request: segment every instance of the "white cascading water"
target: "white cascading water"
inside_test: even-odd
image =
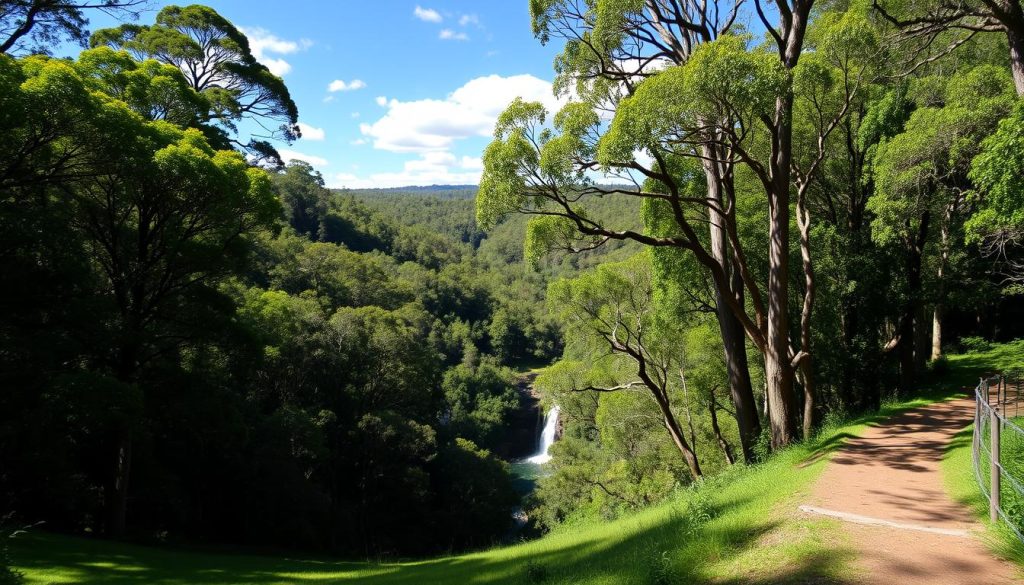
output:
[[[527,459],[528,463],[543,464],[550,462],[551,457],[548,452],[551,445],[555,440],[560,409],[556,404],[548,412],[545,419],[545,423],[541,434],[539,448],[537,453]]]

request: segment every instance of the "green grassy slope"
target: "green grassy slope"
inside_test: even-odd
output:
[[[721,489],[721,482],[682,494],[672,502],[617,521],[575,526],[530,543],[461,556],[396,564],[345,563],[276,558],[199,554],[40,534],[17,538],[12,556],[19,569],[26,573],[29,583],[148,583],[185,584],[335,582],[361,581],[384,584],[445,583],[527,583],[546,574],[548,582],[606,584],[657,582],[656,572],[675,579],[703,581],[728,576],[736,582],[750,582],[747,575],[757,572],[767,584],[829,571],[842,564],[815,535],[817,526],[783,527],[776,508],[808,485],[819,473],[823,460],[801,467],[795,464],[807,460],[812,451],[802,446],[752,471],[740,474]],[[786,563],[758,546],[768,539],[785,552]],[[788,532],[797,527],[804,537],[794,539]],[[713,517],[699,526],[693,524],[702,516]]]
[[[986,528],[984,540],[996,554],[1024,566],[1024,546],[1009,529],[1000,524],[988,523],[989,510],[987,501],[982,495],[973,471],[971,446],[973,429],[972,425],[958,433],[944,455],[942,469],[947,491],[953,499],[970,507],[979,519],[985,522]],[[954,371],[964,376],[964,384],[973,387],[981,376],[996,372],[1024,368],[1024,340],[1006,344],[993,346],[990,350],[949,357]]]
[[[948,397],[964,384],[933,387],[926,397],[889,405],[878,415],[822,431],[814,441],[794,447],[753,468],[738,468],[695,489],[684,490],[667,503],[613,522],[597,522],[565,527],[537,541],[470,554],[414,562],[368,563],[291,558],[212,554],[154,548],[36,533],[21,536],[11,541],[15,566],[26,574],[29,583],[180,584],[372,583],[381,585],[439,583],[519,584],[548,583],[587,585],[686,583],[842,583],[848,580],[850,552],[837,538],[834,521],[801,517],[793,512],[823,468],[829,453],[867,425],[901,410]],[[950,380],[968,379],[965,369],[976,365],[953,363]]]

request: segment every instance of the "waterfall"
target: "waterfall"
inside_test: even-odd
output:
[[[549,448],[555,440],[560,408],[555,404],[548,413],[545,418],[545,423],[540,438],[538,453],[526,459],[529,463],[544,464],[550,461],[551,457],[548,453]]]

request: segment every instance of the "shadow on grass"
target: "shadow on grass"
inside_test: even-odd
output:
[[[781,526],[778,521],[767,518],[751,523],[747,513],[739,521],[730,515],[751,505],[750,499],[728,498],[709,508],[712,520],[697,529],[691,528],[684,506],[677,505],[660,514],[641,514],[637,521],[620,523],[622,530],[614,533],[598,528],[579,534],[568,534],[494,551],[408,563],[378,564],[192,553],[39,533],[16,538],[11,552],[17,566],[29,575],[29,583],[63,583],[127,585],[156,584],[251,584],[256,585],[315,582],[336,583],[357,582],[378,585],[406,585],[459,583],[516,584],[535,583],[580,584],[594,582],[624,584],[720,582],[710,564],[734,554],[760,546],[764,537]],[[786,565],[785,574],[772,576],[752,575],[749,580],[726,581],[730,583],[841,583],[835,580],[807,580],[827,576],[843,561],[843,552],[829,552],[796,559]]]
[[[768,575],[752,575],[736,578],[723,580],[719,579],[713,582],[717,585],[850,585],[861,581],[835,575],[836,569],[849,563],[855,557],[851,551],[830,550],[805,556],[797,562],[790,565],[783,571]]]

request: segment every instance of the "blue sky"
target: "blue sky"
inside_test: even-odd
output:
[[[475,184],[480,176],[480,154],[487,143],[497,114],[516,96],[555,103],[551,95],[552,61],[559,48],[556,43],[544,48],[532,35],[527,0],[408,2],[401,0],[358,2],[350,0],[293,0],[287,3],[268,0],[209,0],[205,2],[246,32],[258,57],[285,80],[298,107],[305,136],[291,145],[278,145],[283,156],[307,160],[321,172],[329,186],[357,188],[439,184]],[[158,8],[173,2],[155,1],[138,22],[151,23]],[[91,29],[113,25],[103,16],[94,14]]]

